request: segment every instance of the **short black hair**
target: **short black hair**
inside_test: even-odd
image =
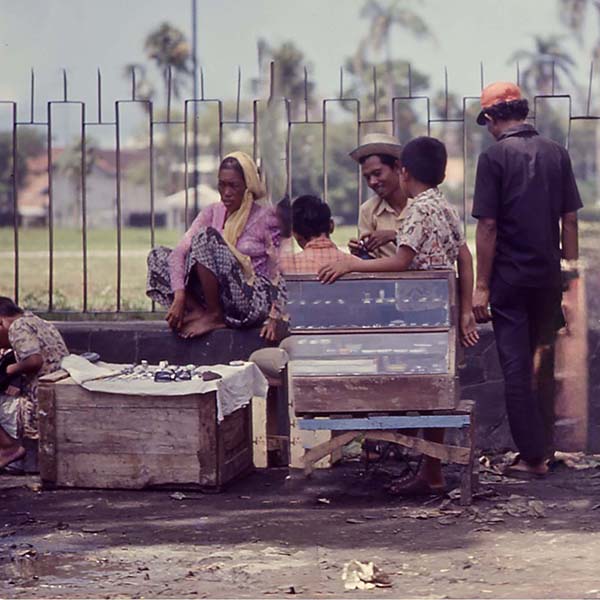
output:
[[[422,183],[432,186],[436,186],[444,181],[447,162],[447,153],[445,145],[438,139],[431,137],[424,136],[418,137],[410,141],[404,146],[400,160],[402,165],[414,179]]]
[[[398,158],[392,155],[384,154],[372,154],[361,157],[358,162],[362,165],[365,161],[374,156],[379,158],[381,162],[391,168],[394,168],[398,162]]]
[[[245,184],[246,184],[244,171],[241,165],[237,159],[233,157],[226,157],[221,163],[219,167],[219,171],[226,169],[231,169],[237,172],[242,178]]]
[[[24,313],[23,311],[12,299],[8,297],[0,296],[0,317],[10,317]]]
[[[286,238],[290,238],[292,234],[292,214],[291,203],[288,195],[286,193],[283,198],[276,204],[276,212],[279,222],[281,235]]]
[[[529,108],[527,99],[520,99],[496,104],[482,111],[495,120],[503,121],[520,120],[524,120],[527,116],[529,112]]]
[[[295,199],[292,205],[292,228],[294,232],[308,240],[321,236],[323,234],[329,234],[330,230],[331,211],[328,205],[319,198],[313,195],[304,195]]]

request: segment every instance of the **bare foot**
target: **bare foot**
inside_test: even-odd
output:
[[[198,337],[217,329],[226,328],[226,324],[223,320],[222,314],[218,313],[204,313],[197,314],[197,318],[185,321],[180,331],[180,337],[187,338]]]
[[[11,463],[20,459],[23,458],[26,452],[24,448],[20,445],[17,445],[6,448],[0,449],[0,468],[4,468]]]
[[[522,459],[519,459],[514,463],[502,470],[503,475],[510,477],[523,478],[527,479],[530,478],[541,478],[546,476],[549,470],[547,463],[544,461],[536,465],[529,464]]]

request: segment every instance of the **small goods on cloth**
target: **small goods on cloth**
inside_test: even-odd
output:
[[[141,371],[146,368],[152,373],[161,367],[153,366],[143,367],[138,371],[127,365],[100,362],[93,364],[79,356],[71,354],[63,359],[62,366],[76,382],[89,391],[133,395],[174,396],[190,394],[203,394],[216,391],[218,421],[222,421],[227,415],[248,404],[253,396],[266,397],[268,386],[267,380],[255,364],[241,361],[234,366],[228,365],[215,365],[196,367],[196,375],[189,380],[179,380],[167,382],[155,382],[153,378],[145,376]],[[202,374],[205,370],[220,374],[220,379],[203,380]]]

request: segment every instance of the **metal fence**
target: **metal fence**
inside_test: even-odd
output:
[[[135,69],[131,73],[131,97],[115,101],[113,114],[106,114],[101,73],[97,72],[95,107],[70,97],[67,74],[63,71],[61,99],[46,101],[45,119],[35,119],[36,79],[31,72],[29,118],[20,120],[17,102],[0,100],[0,132],[6,143],[0,146],[0,165],[7,165],[0,177],[0,218],[5,218],[0,231],[0,292],[43,312],[108,313],[151,312],[156,308],[143,298],[146,251],[158,243],[173,242],[203,205],[203,191],[214,187],[217,166],[224,154],[239,148],[252,153],[265,172],[272,200],[308,192],[320,194],[348,224],[356,223],[359,205],[367,196],[357,166],[346,156],[366,132],[377,131],[396,134],[402,142],[416,135],[433,135],[445,141],[450,155],[445,191],[463,217],[467,230],[473,225],[469,216],[477,154],[492,139],[475,124],[479,98],[472,95],[458,99],[449,93],[447,72],[441,99],[415,94],[409,67],[405,94],[387,98],[374,70],[367,99],[346,96],[344,71],[340,71],[338,97],[311,101],[308,77],[304,72],[304,98],[292,100],[276,97],[272,66],[271,81],[265,98],[242,99],[242,75],[238,69],[236,97],[231,101],[207,97],[201,72],[199,98],[175,100],[169,72],[166,79],[166,101],[162,107],[140,96]],[[597,116],[591,114],[593,67],[589,79],[584,114],[573,115],[571,96],[553,92],[532,98],[530,120],[543,132],[569,147],[588,208],[596,204],[598,169],[597,162]],[[44,150],[26,154],[25,133],[34,131]],[[93,136],[102,140],[90,157]],[[69,133],[60,129],[70,119]],[[178,190],[182,206],[174,204]],[[131,136],[137,137],[137,147],[130,143]],[[174,218],[168,219],[172,201]]]

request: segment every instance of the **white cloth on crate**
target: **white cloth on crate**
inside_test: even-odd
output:
[[[71,354],[63,359],[61,367],[66,370],[74,381],[89,391],[107,393],[135,395],[168,396],[178,396],[192,394],[203,394],[216,391],[217,405],[217,417],[219,422],[238,409],[249,404],[253,396],[266,398],[268,382],[257,366],[250,362],[244,362],[239,365],[214,365],[200,366],[200,369],[220,374],[223,378],[204,382],[200,377],[185,381],[156,382],[152,379],[121,377],[115,376],[128,365],[99,362],[94,364],[79,356]]]

